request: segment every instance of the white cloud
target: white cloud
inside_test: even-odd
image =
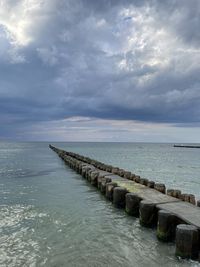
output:
[[[7,33],[7,35],[13,45],[20,46],[28,45],[32,39],[32,36],[28,34],[28,30],[33,22],[31,18],[31,12],[35,9],[35,5],[36,1],[25,1],[27,0],[12,1],[2,0],[0,4],[0,24],[3,25]]]

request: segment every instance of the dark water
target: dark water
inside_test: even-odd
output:
[[[177,259],[174,255],[174,244],[162,244],[156,240],[155,231],[150,229],[146,229],[140,226],[137,219],[127,216],[123,211],[115,209],[101,194],[78,175],[67,167],[48,147],[48,143],[0,143],[0,266],[57,266],[128,266],[200,266],[196,263]],[[94,158],[132,171],[145,177],[164,182],[169,186],[175,188],[180,188],[185,192],[195,193],[198,199],[200,186],[199,174],[200,150],[175,148],[168,144],[130,144],[98,143],[54,143],[55,146],[80,153]]]

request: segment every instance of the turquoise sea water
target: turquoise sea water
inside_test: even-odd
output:
[[[174,256],[174,244],[164,244],[157,241],[154,230],[144,228],[139,225],[138,219],[127,216],[124,211],[116,209],[94,188],[90,185],[80,176],[66,166],[48,147],[48,143],[6,143],[0,142],[0,266],[51,266],[92,266],[142,266],[200,266],[198,263],[180,260]],[[51,143],[57,147],[87,155],[98,160],[129,170],[144,177],[165,183],[167,187],[180,189],[184,192],[193,193],[200,199],[200,149],[193,149],[173,148],[172,144],[112,143]]]

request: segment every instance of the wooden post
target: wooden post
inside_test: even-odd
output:
[[[135,174],[131,174],[130,180],[133,180],[134,182]]]
[[[101,189],[100,190],[102,194],[106,194],[106,184],[112,182],[112,179],[108,177],[104,177],[103,179],[102,177],[101,184]]]
[[[117,167],[113,167],[112,169],[112,173],[117,175],[119,171],[119,168]]]
[[[148,181],[147,186],[150,188],[154,188],[155,182],[153,181]]]
[[[194,205],[196,205],[195,195],[191,194],[189,195],[190,197],[190,201],[189,202]]]
[[[118,175],[121,177],[124,177],[124,172],[126,172],[122,169],[119,169]]]
[[[139,183],[143,185],[147,186],[148,182],[148,179],[144,178],[140,178],[140,179]]]
[[[156,205],[154,203],[144,200],[143,199],[140,203],[139,210],[139,215],[140,223],[142,226],[151,227],[155,225],[157,221],[157,214]]]
[[[181,190],[174,190],[173,197],[180,199],[181,199]]]
[[[113,202],[114,206],[118,207],[119,208],[125,208],[125,197],[128,192],[126,188],[120,187],[115,187],[113,191]]]
[[[129,179],[130,181],[131,173],[131,172],[126,171],[124,174],[124,178]]]
[[[134,181],[137,183],[139,183],[140,179],[140,176],[136,175]]]
[[[176,216],[172,213],[164,210],[160,210],[158,213],[158,217],[157,234],[157,238],[162,241],[171,241],[175,239],[176,226],[178,222]]]
[[[173,198],[174,190],[175,189],[167,189],[167,195],[172,196]]]
[[[139,207],[140,201],[143,199],[141,198],[136,194],[134,193],[127,193],[126,196],[126,207],[125,209],[128,214],[134,216],[139,216]]]
[[[117,183],[111,182],[109,183],[107,183],[106,186],[106,198],[110,200],[111,202],[113,199],[113,191],[116,186],[117,188]]]
[[[180,257],[183,258],[197,259],[198,258],[199,248],[199,235],[198,228],[192,225],[181,224],[177,226],[176,231],[176,250],[175,254]]]
[[[91,174],[91,176],[90,181],[92,185],[97,186],[97,180],[99,173],[98,171],[93,171]]]
[[[160,183],[156,183],[154,186],[154,190],[155,189],[160,192],[164,194],[165,194],[166,190],[165,184]]]

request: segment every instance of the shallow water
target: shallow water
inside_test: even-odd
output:
[[[48,147],[48,143],[0,143],[0,266],[80,266],[149,266],[200,266],[196,263],[177,259],[174,255],[174,244],[164,244],[157,241],[154,230],[141,227],[138,223],[138,219],[127,216],[123,211],[116,209],[94,188],[90,185],[80,176],[66,166]],[[186,192],[194,193],[199,197],[199,175],[200,150],[175,148],[168,144],[145,144],[85,143],[54,143],[55,146],[89,156],[94,158],[132,171],[145,177],[164,182],[169,186],[175,188],[180,188]]]

